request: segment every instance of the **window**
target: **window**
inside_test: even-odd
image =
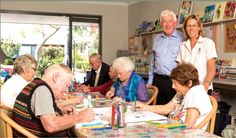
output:
[[[96,52],[101,53],[101,16],[91,16],[64,14],[45,13],[33,12],[28,12],[12,11],[2,10],[1,17],[1,39],[5,39],[9,38],[13,39],[16,43],[20,44],[20,48],[19,52],[16,56],[24,54],[30,54],[35,56],[38,60],[40,65],[42,60],[44,53],[53,53],[51,52],[44,52],[51,48],[58,49],[63,51],[62,60],[56,60],[49,64],[52,64],[58,62],[63,62],[71,67],[73,71],[77,81],[83,82],[84,78],[86,75],[86,71],[90,69],[88,62],[88,58],[91,53]],[[57,59],[61,59],[60,57],[56,57]],[[43,62],[47,61],[44,58]]]

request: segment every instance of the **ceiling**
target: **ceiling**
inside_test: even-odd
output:
[[[1,22],[4,23],[22,23],[39,24],[53,24],[64,25],[68,25],[69,22],[67,17],[63,16],[52,16],[36,15],[18,14],[4,13],[0,13],[1,15]],[[125,0],[107,1],[102,0],[88,1],[79,1],[73,0],[75,1],[66,1],[68,2],[75,3],[79,3],[96,4],[111,5],[128,6],[134,4],[139,2],[136,0]]]
[[[19,14],[13,14],[5,13],[1,13],[1,22],[4,23],[22,23],[39,24],[53,24],[64,25],[68,25],[69,21],[68,22],[68,17],[62,16],[51,16],[39,15],[35,15]]]

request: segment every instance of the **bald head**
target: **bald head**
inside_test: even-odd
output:
[[[68,92],[68,87],[69,87],[71,82],[73,78],[73,76],[72,72],[69,67],[63,64],[53,64],[55,65],[51,65],[46,69],[42,78],[45,82],[46,81],[51,88],[53,92],[56,99],[61,99],[64,95],[64,94]]]
[[[47,68],[46,69],[44,73],[43,77],[50,76],[51,76],[55,73],[65,74],[73,76],[72,72],[69,67],[64,64],[53,64],[55,65],[51,65]]]

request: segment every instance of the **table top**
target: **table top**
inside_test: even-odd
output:
[[[78,123],[75,127],[75,134],[80,137],[87,137],[92,138],[94,137],[98,138],[111,137],[120,137],[124,138],[129,137],[182,137],[195,137],[219,137],[217,136],[209,133],[203,130],[199,129],[186,129],[186,127],[177,127],[174,129],[168,129],[162,126],[148,122],[147,118],[150,118],[150,120],[157,120],[152,122],[157,122],[165,125],[167,122],[167,118],[163,116],[157,114],[153,115],[154,113],[147,111],[141,111],[137,112],[127,111],[125,119],[126,125],[124,128],[110,127],[105,127],[105,129],[101,129],[81,127],[83,125],[79,124]],[[111,108],[107,107],[108,108],[94,108],[95,114],[99,116],[97,118],[95,115],[95,122],[92,122],[95,124],[99,122],[99,120],[103,120],[103,121],[106,125],[104,126],[109,126],[110,112]],[[136,122],[131,121],[136,119]]]
[[[131,108],[127,107],[127,111],[125,114],[125,122],[126,126],[124,128],[110,127],[111,109],[111,107],[105,107],[101,108],[91,108],[94,110],[95,114],[95,121],[93,121],[92,124],[101,123],[101,122],[106,126],[105,129],[96,129],[83,127],[84,124],[76,124],[74,128],[75,134],[80,137],[87,137],[91,138],[95,137],[97,138],[112,137],[120,137],[124,138],[129,137],[135,137],[133,138],[140,137],[174,137],[195,137],[219,137],[217,136],[209,133],[203,130],[199,129],[187,129],[182,127],[178,127],[174,129],[169,129],[161,127],[156,124],[146,123],[150,120],[163,124],[165,124],[168,122],[166,117],[147,111],[142,111],[134,112]],[[80,95],[77,92],[76,96]],[[91,123],[91,122],[88,122],[88,124]]]
[[[124,128],[107,129],[103,130],[99,130],[83,129],[76,129],[76,134],[81,137],[87,137],[91,138],[95,137],[98,138],[113,137],[120,138],[118,137],[124,138],[133,137],[135,138],[140,137],[144,138],[157,137],[176,137],[180,138],[184,137],[193,138],[199,137],[203,138],[208,137],[218,137],[217,135],[211,134],[203,130],[199,129],[169,129],[159,128],[154,125],[148,124],[138,124],[140,125],[131,126],[127,126]]]

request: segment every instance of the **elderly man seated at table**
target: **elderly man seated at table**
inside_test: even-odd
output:
[[[208,115],[212,108],[212,106],[209,98],[203,85],[199,85],[198,71],[197,70],[194,66],[190,64],[182,63],[172,70],[170,76],[172,80],[172,86],[176,91],[177,93],[170,102],[164,105],[157,105],[149,106],[144,104],[140,102],[137,102],[137,107],[154,112],[160,114],[166,115],[169,114],[168,118],[178,121],[183,122],[189,127],[193,127],[197,125]],[[202,129],[206,130],[207,124],[206,126],[202,128]]]
[[[81,111],[77,113],[74,112],[73,108],[65,106],[63,109],[58,107],[55,100],[61,99],[67,91],[70,84],[72,80],[73,76],[70,68],[63,64],[56,64],[50,66],[46,69],[42,79],[35,79],[25,87],[17,97],[14,105],[13,112],[13,118],[16,122],[30,131],[36,135],[42,137],[50,136],[55,137],[66,137],[71,136],[71,131],[70,133],[69,128],[73,127],[76,123],[87,122],[94,120],[94,112],[90,109],[86,109]],[[15,133],[19,136],[20,134]]]
[[[92,68],[90,74],[91,72],[90,76],[87,81],[86,81],[82,84],[80,84],[80,87],[83,88],[85,86],[98,86],[104,84],[104,83],[109,81],[110,79],[109,74],[108,76],[109,68],[110,68],[109,65],[103,62],[101,57],[100,54],[96,53],[92,53],[94,54],[91,54],[89,58],[89,62]]]
[[[110,91],[107,92],[106,97],[108,98],[112,98],[113,96],[118,97],[122,97],[122,99],[128,102],[139,100],[138,101],[146,102],[149,100],[148,97],[147,89],[144,81],[143,78],[134,72],[134,66],[135,68],[133,61],[128,57],[118,57],[120,58],[116,58],[113,62],[113,67],[116,71],[118,75],[118,79],[112,86],[110,90]]]
[[[90,86],[83,87],[83,92],[99,92],[103,95],[106,96],[107,91],[109,91],[112,85],[116,80],[117,78],[117,74],[115,70],[111,65],[109,71],[109,76],[111,80],[101,85],[94,87],[88,87]]]
[[[17,96],[20,92],[34,77],[36,73],[37,62],[36,61],[33,56],[26,54],[21,56],[20,56],[14,61],[13,68],[13,74],[10,79],[9,79],[2,85],[1,90],[1,103],[11,108],[13,108],[15,100]]]

